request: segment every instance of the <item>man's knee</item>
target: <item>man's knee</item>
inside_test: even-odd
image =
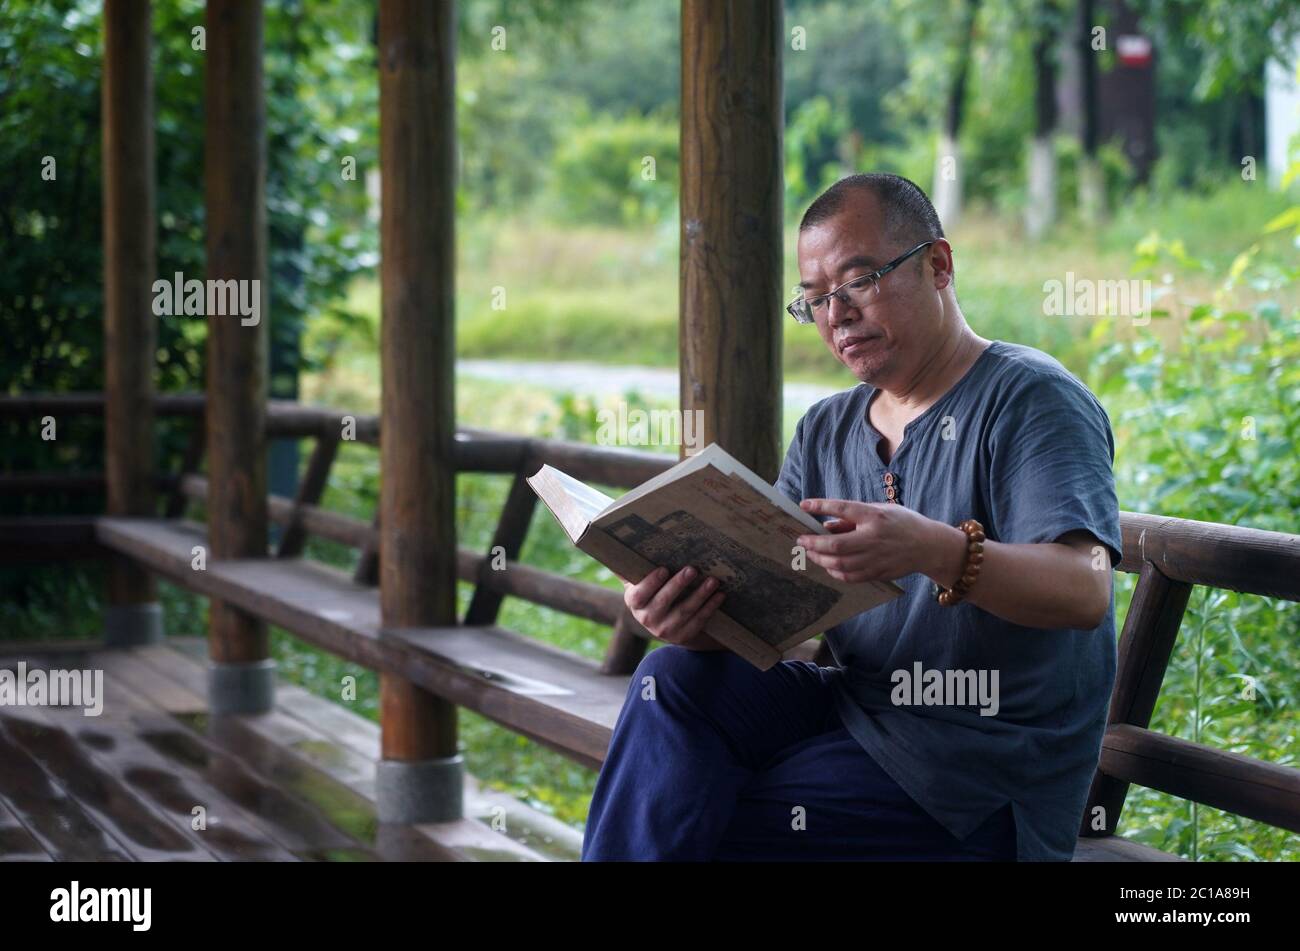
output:
[[[721,678],[732,680],[746,675],[746,671],[758,673],[757,669],[730,651],[697,651],[670,644],[666,644],[647,653],[642,659],[633,676],[632,686],[643,692],[648,688],[659,689],[666,686],[689,694],[698,685],[716,689]]]

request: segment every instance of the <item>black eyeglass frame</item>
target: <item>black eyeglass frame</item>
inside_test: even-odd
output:
[[[878,294],[880,278],[898,267],[916,253],[933,244],[938,239],[934,239],[919,244],[872,273],[853,278],[839,285],[826,293],[810,299],[798,297],[787,305],[786,311],[800,324],[811,324],[816,322],[812,314],[812,305],[836,295],[846,305],[853,306],[841,289],[851,284],[858,284],[863,281],[870,281]],[[800,303],[807,306],[808,319],[802,319],[796,309]]]

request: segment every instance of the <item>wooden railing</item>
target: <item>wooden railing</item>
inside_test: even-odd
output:
[[[674,456],[458,427],[455,458],[457,472],[511,474],[515,476],[486,554],[460,546],[457,559],[458,578],[477,584],[463,623],[473,625],[494,624],[504,597],[509,595],[615,628],[601,671],[612,674],[630,674],[644,652],[648,635],[626,610],[620,591],[517,563],[538,500],[524,479],[548,463],[582,480],[622,489],[631,488],[674,465]],[[315,443],[294,499],[268,495],[271,520],[283,528],[275,556],[288,558],[301,554],[306,536],[316,536],[358,549],[360,556],[353,579],[373,586],[378,578],[378,525],[319,506],[345,427],[358,444],[378,446],[380,421],[376,415],[354,414],[282,401],[268,403],[267,430],[270,437],[314,439]],[[203,396],[187,394],[159,397],[156,401],[157,416],[191,417],[196,423],[179,472],[157,474],[157,485],[174,493],[165,503],[167,517],[181,517],[187,503],[207,500],[208,480],[201,475]],[[101,393],[0,397],[0,419],[101,414],[105,403]],[[0,474],[0,493],[51,491],[57,489],[96,491],[104,488],[103,474],[45,474]],[[69,529],[57,540],[93,552],[90,527],[85,524],[80,535]],[[491,552],[501,546],[510,570],[491,570]],[[8,520],[0,526],[0,541],[15,530]]]

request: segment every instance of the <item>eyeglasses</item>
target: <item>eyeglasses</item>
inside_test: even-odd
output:
[[[879,281],[886,274],[895,269],[916,253],[933,244],[933,240],[918,245],[883,266],[875,272],[850,280],[826,293],[810,299],[798,297],[785,308],[798,323],[805,324],[815,323],[815,315],[824,311],[831,297],[835,296],[845,305],[857,308],[864,306],[879,293]]]

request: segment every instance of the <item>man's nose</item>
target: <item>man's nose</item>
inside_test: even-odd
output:
[[[856,308],[844,302],[839,295],[832,295],[827,301],[828,315],[828,323],[833,327],[837,327],[841,324],[855,320],[858,316]]]

